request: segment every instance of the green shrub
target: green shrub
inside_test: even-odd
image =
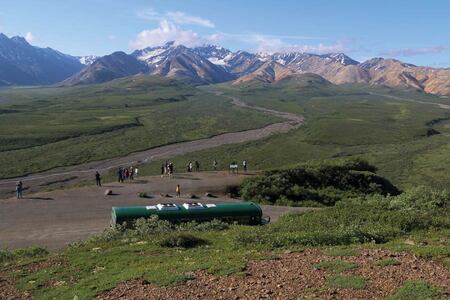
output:
[[[173,247],[186,248],[191,248],[207,244],[207,241],[203,239],[194,236],[190,234],[182,233],[180,234],[174,234],[164,238],[159,243],[160,246],[164,247],[175,248]]]
[[[268,171],[262,175],[245,179],[241,185],[241,195],[244,199],[256,201],[263,203],[272,203],[290,205],[304,201],[312,201],[330,206],[345,198],[352,198],[369,194],[396,195],[401,192],[387,180],[375,174],[376,168],[363,161],[358,160],[356,161],[351,160],[338,163],[334,162],[327,162],[320,164],[304,164],[294,168]]]
[[[211,221],[198,223],[194,221],[193,222],[181,223],[178,224],[172,223],[166,220],[160,220],[156,215],[149,218],[141,218],[135,221],[134,225],[131,229],[126,227],[126,225],[118,225],[114,228],[105,229],[101,234],[96,235],[85,241],[77,242],[71,244],[70,247],[79,247],[91,243],[106,242],[130,238],[149,239],[153,239],[157,235],[165,233],[200,231],[210,231],[212,230],[217,231],[229,229],[229,224],[223,222],[215,219]],[[0,252],[0,258],[2,255]]]
[[[186,223],[182,223],[178,225],[178,230],[183,231],[219,231],[228,229],[230,225],[229,224],[219,220],[215,219],[214,220],[207,222],[203,222],[199,223],[195,222],[196,221]]]
[[[290,214],[282,216],[277,222],[268,226],[249,230],[243,230],[234,236],[233,242],[238,245],[257,246],[276,248],[282,248],[294,246],[322,246],[347,245],[357,243],[384,243],[417,230],[425,230],[435,228],[450,228],[450,214],[447,208],[437,208],[433,210],[389,209],[390,202],[394,197],[373,196],[373,198],[355,199],[341,202],[334,207],[325,208],[320,210],[307,212],[302,214]]]
[[[129,233],[133,233],[135,235],[143,237],[153,235],[159,233],[169,232],[174,230],[174,225],[169,222],[170,221],[165,220],[161,220],[155,215],[148,218],[143,218],[137,219],[134,223],[133,230],[130,230]]]
[[[13,260],[15,257],[12,251],[6,250],[1,250],[0,248],[0,263]]]

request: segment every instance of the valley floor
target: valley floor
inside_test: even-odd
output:
[[[69,185],[73,186],[84,182],[94,175],[95,171],[103,173],[114,172],[120,167],[133,165],[137,165],[154,161],[172,158],[194,152],[231,144],[236,144],[253,141],[260,140],[275,134],[285,133],[302,125],[304,120],[302,116],[290,113],[280,112],[274,110],[256,107],[251,107],[242,102],[237,97],[230,97],[234,105],[240,107],[253,110],[261,111],[269,115],[276,116],[287,121],[271,124],[261,128],[227,133],[218,135],[208,138],[185,142],[171,144],[129,154],[125,156],[82,164],[74,166],[53,169],[45,172],[33,174],[26,176],[7,179],[0,179],[0,198],[4,198],[14,194],[14,187],[17,181],[22,180],[25,184],[26,190],[30,193],[34,193],[47,188],[63,187]]]

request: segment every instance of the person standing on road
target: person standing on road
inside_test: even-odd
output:
[[[23,185],[22,181],[19,181],[16,185],[16,193],[17,199],[21,199],[22,197],[23,187]]]
[[[130,175],[129,175],[131,180],[134,180],[134,169],[131,165],[130,170]]]
[[[199,172],[200,170],[200,164],[196,159],[195,164],[196,172]]]
[[[242,163],[244,172],[247,172],[247,161],[245,160],[244,159]]]
[[[135,168],[134,171],[134,175],[136,179],[138,175],[138,168]]]
[[[213,163],[213,167],[214,171],[217,171],[217,167],[218,163],[216,159],[214,159]]]
[[[169,178],[172,178],[173,177],[174,167],[173,163],[171,161],[168,166],[169,172]]]
[[[96,171],[95,175],[96,185],[99,187],[101,187],[101,177],[98,171]]]
[[[165,173],[165,164],[162,164],[161,167],[161,178],[163,178]]]
[[[119,183],[123,183],[123,179],[124,173],[122,169],[123,168],[119,168],[117,175],[118,175],[118,181]]]
[[[179,198],[180,198],[181,194],[181,188],[179,184],[177,184],[176,189],[176,197]]]

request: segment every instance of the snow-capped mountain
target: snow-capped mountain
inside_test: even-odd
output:
[[[85,66],[90,65],[99,57],[94,55],[89,55],[85,56],[79,56],[77,57],[80,63]]]
[[[178,78],[193,84],[207,84],[233,81],[237,84],[253,81],[268,83],[275,82],[306,73],[319,75],[333,84],[364,83],[394,87],[409,87],[430,93],[446,95],[450,93],[450,69],[440,69],[416,66],[392,59],[376,58],[360,63],[342,53],[314,54],[298,52],[276,53],[252,53],[241,50],[234,52],[219,46],[211,45],[190,48],[170,42],[160,46],[137,50],[130,54],[117,52],[101,57],[92,56],[76,57],[62,53],[50,48],[41,48],[32,46],[23,37],[8,37],[0,33],[0,85],[31,85],[50,84],[62,81],[69,85],[97,83],[131,75],[144,74]]]
[[[151,68],[157,67],[158,63],[165,59],[171,52],[172,50],[176,48],[174,42],[169,42],[161,46],[153,47],[149,47],[139,50],[134,51],[131,55],[138,59],[138,60],[143,62]]]
[[[149,48],[133,52],[132,56],[143,62],[148,66],[150,74],[181,78],[189,82],[197,84],[214,83],[224,82],[234,79],[234,76],[219,65],[214,64],[204,56],[199,54],[199,49],[193,49],[180,45],[176,45],[173,43],[166,43],[164,46]]]
[[[5,35],[0,33],[0,85],[29,85],[52,84],[61,81],[82,69],[82,65],[77,58],[60,52],[50,48],[41,48],[30,45],[23,37],[14,36],[16,37],[9,38]]]
[[[222,66],[228,66],[230,61],[234,55],[231,51],[220,46],[212,45],[203,45],[205,46],[196,47],[192,49],[195,53],[209,60],[211,63]]]

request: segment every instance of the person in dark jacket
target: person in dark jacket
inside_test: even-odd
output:
[[[119,168],[117,175],[118,173],[118,181],[119,183],[123,183],[123,176],[124,176],[122,168]]]
[[[99,172],[97,170],[95,174],[96,185],[100,187],[101,187],[101,177]]]
[[[16,191],[17,199],[21,199],[22,197],[23,188],[23,184],[22,181],[19,181],[16,186]]]

